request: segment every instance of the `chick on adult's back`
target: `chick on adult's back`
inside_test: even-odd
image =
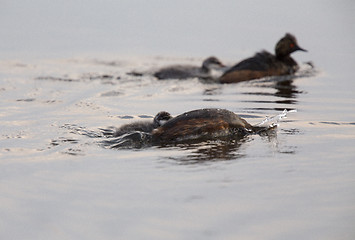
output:
[[[132,133],[136,131],[149,133],[150,132],[154,129],[159,127],[165,124],[165,122],[166,122],[172,118],[172,117],[169,113],[165,111],[161,111],[154,117],[153,121],[140,121],[128,124],[122,126],[113,133],[113,136],[116,137],[121,136],[128,133]]]

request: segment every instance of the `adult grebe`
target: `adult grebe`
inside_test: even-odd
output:
[[[219,81],[222,83],[235,83],[264,77],[269,76],[274,76],[287,75],[295,73],[299,68],[297,62],[289,55],[292,53],[299,50],[302,51],[307,51],[299,46],[296,39],[293,35],[287,33],[283,38],[279,40],[275,47],[275,55],[272,54],[266,51],[264,51],[257,53],[252,57],[244,60],[232,67],[228,70],[220,77]]]
[[[163,125],[153,130],[152,135],[153,142],[166,143],[197,139],[212,139],[216,137],[224,137],[243,136],[249,133],[254,133],[265,128],[253,126],[233,112],[223,109],[208,108],[206,109],[200,109],[187,112],[170,119]]]

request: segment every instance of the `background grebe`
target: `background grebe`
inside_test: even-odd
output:
[[[307,51],[299,47],[296,39],[292,34],[287,33],[283,38],[279,40],[275,47],[275,55],[272,54],[266,51],[264,51],[257,53],[252,57],[244,60],[232,67],[228,70],[220,77],[219,81],[222,83],[235,83],[264,77],[269,76],[274,76],[287,75],[295,73],[299,68],[297,63],[294,59],[290,57],[290,54],[298,50],[303,51]]]
[[[206,59],[203,62],[201,67],[193,66],[179,65],[175,65],[163,68],[160,70],[154,73],[154,76],[158,78],[159,79],[184,79],[198,77],[196,78],[209,79],[214,77],[210,74],[213,69],[219,70],[223,68],[224,66],[220,61],[220,60],[215,57],[210,57]]]

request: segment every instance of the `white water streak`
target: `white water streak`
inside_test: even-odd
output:
[[[285,109],[282,113],[274,116],[268,117],[267,117],[262,121],[259,123],[255,125],[261,127],[266,127],[271,128],[279,125],[277,124],[283,119],[287,118],[287,114],[290,113],[297,112],[297,110],[292,110],[288,111]]]

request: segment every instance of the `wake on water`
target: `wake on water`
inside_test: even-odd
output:
[[[286,108],[282,113],[274,116],[269,117],[265,117],[265,119],[259,123],[254,126],[262,127],[266,127],[264,128],[269,129],[278,126],[279,122],[283,119],[287,118],[287,114],[297,112],[297,110],[292,110],[288,111]]]
[[[154,145],[152,141],[152,135],[149,133],[137,131],[135,131],[116,137],[111,137],[108,135],[106,135],[107,139],[100,141],[100,145],[106,148],[121,148],[125,149],[130,148],[139,148],[148,147]],[[285,109],[283,112],[277,115],[269,117],[265,117],[261,122],[254,125],[255,126],[263,128],[262,132],[264,133],[271,129],[273,129],[279,125],[280,121],[286,118],[289,113],[297,112],[297,110],[289,110],[289,111]],[[216,137],[212,140],[221,140],[220,138]],[[101,131],[105,131],[105,129],[101,129]],[[222,140],[227,138],[223,137]],[[259,131],[256,133],[260,133]],[[109,130],[112,131],[112,129]]]

